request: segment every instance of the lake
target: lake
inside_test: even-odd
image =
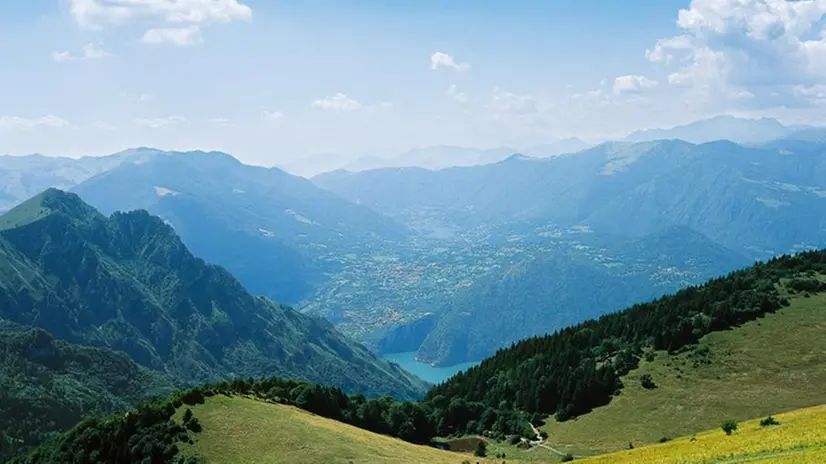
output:
[[[403,368],[424,380],[431,383],[436,384],[440,383],[454,375],[480,363],[478,362],[470,362],[444,367],[434,367],[429,364],[416,361],[415,356],[417,352],[408,352],[404,353],[387,354],[382,357],[385,359],[397,363]]]

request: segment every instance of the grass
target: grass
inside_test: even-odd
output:
[[[591,455],[627,449],[630,442],[636,447],[657,442],[663,437],[672,438],[719,427],[722,422],[730,419],[739,421],[826,403],[826,371],[823,367],[823,357],[826,353],[826,293],[809,297],[793,296],[790,307],[732,330],[708,334],[693,351],[671,356],[659,351],[652,362],[641,361],[640,368],[623,378],[625,389],[611,403],[575,420],[557,424],[552,418],[544,428],[550,435],[548,443],[556,449],[576,455]],[[640,376],[650,374],[658,388],[646,391],[640,384]]]
[[[780,425],[765,427],[759,426],[760,419],[752,420],[741,424],[736,432],[729,437],[719,428],[690,437],[684,437],[662,444],[586,459],[580,462],[591,464],[667,464],[671,463],[690,464],[700,464],[715,463],[724,464],[747,463],[779,463],[812,464],[826,462],[826,406],[819,406],[778,415]]]
[[[293,407],[268,403],[243,397],[216,396],[207,399],[206,404],[190,407],[204,429],[197,437],[194,445],[183,444],[179,445],[183,455],[204,457],[209,464],[238,463],[250,464],[343,463],[350,464],[389,463],[460,464],[464,461],[484,463],[494,462],[463,454],[450,452],[411,444],[318,416]],[[177,412],[182,415],[185,407]]]

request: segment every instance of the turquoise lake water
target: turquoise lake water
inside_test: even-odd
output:
[[[478,362],[469,362],[446,367],[434,367],[426,363],[422,363],[415,360],[416,351],[403,353],[387,354],[382,357],[387,360],[397,363],[403,368],[424,380],[431,383],[436,384],[440,383],[454,375],[480,363]]]

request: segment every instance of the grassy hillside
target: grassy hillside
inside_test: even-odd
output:
[[[294,407],[269,403],[242,397],[214,396],[201,405],[190,408],[204,429],[195,439],[192,445],[184,444],[180,446],[182,455],[203,457],[211,464],[250,463],[272,464],[283,463],[400,463],[459,464],[465,459],[481,462],[492,462],[465,455],[439,450],[431,447],[415,445],[312,414]],[[178,410],[178,417],[183,416],[183,410]]]
[[[711,333],[703,338],[698,345],[680,354],[670,355],[666,352],[657,352],[653,361],[642,360],[639,368],[622,378],[624,391],[608,404],[576,419],[565,422],[549,421],[545,428],[550,436],[549,442],[554,447],[577,454],[609,452],[627,448],[629,443],[638,444],[655,442],[664,437],[671,438],[713,428],[728,419],[743,420],[773,413],[826,403],[826,372],[823,368],[823,355],[826,351],[826,293],[808,297],[797,295],[790,298],[790,306],[729,331]],[[649,391],[642,387],[640,377],[649,374],[658,388]]]
[[[739,424],[738,430],[728,437],[719,427],[699,434],[684,437],[665,443],[583,460],[579,462],[591,464],[655,464],[756,463],[812,464],[826,462],[826,406],[819,406],[774,416],[780,425],[761,427],[759,418]]]

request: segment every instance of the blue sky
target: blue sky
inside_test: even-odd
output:
[[[506,145],[519,147],[571,136],[596,139],[615,138],[637,129],[673,125],[712,115],[774,116],[790,123],[823,123],[826,96],[826,35],[822,34],[825,1],[743,0],[578,0],[540,1],[440,0],[0,0],[0,152],[19,154],[35,152],[73,156],[105,154],[140,145],[174,149],[220,149],[257,164],[282,163],[316,153],[388,154],[419,146],[449,144],[483,147]]]

